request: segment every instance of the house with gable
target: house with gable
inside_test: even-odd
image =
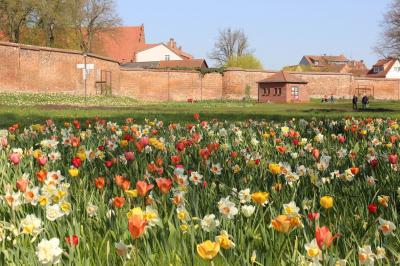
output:
[[[376,62],[369,71],[367,75],[367,77],[376,78],[385,78],[400,79],[400,61],[396,58],[384,58],[386,59],[381,59]]]

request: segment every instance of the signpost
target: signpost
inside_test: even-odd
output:
[[[85,105],[87,102],[87,79],[92,69],[93,71],[94,69],[94,64],[87,64],[86,62],[87,56],[88,55],[84,54],[84,64],[77,64],[77,69],[82,69],[83,76],[82,74],[82,76],[84,81],[85,99]]]

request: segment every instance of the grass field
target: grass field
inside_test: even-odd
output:
[[[344,100],[334,103],[321,103],[317,99],[308,104],[263,104],[255,102],[235,101],[205,101],[197,103],[159,103],[141,102],[133,99],[120,97],[89,97],[85,103],[85,97],[59,94],[20,94],[0,93],[0,126],[4,127],[16,122],[26,125],[42,121],[50,117],[56,122],[61,122],[75,118],[81,120],[91,119],[96,116],[113,121],[122,121],[127,117],[132,117],[141,123],[145,118],[152,119],[156,118],[165,121],[192,121],[193,113],[200,113],[203,119],[209,120],[215,118],[220,120],[235,121],[250,119],[264,119],[281,121],[293,118],[310,118],[314,117],[325,118],[341,118],[345,116],[366,117],[383,117],[400,118],[400,104],[396,101],[372,101],[367,111],[353,112],[350,100]]]

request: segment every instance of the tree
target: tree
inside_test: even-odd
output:
[[[249,47],[250,47],[247,36],[245,34],[242,30],[234,30],[230,28],[226,28],[219,32],[219,36],[214,46],[214,48],[209,57],[217,62],[221,66],[226,64],[230,58],[235,57],[239,57],[251,53]]]
[[[400,0],[394,0],[391,5],[388,12],[384,16],[384,20],[382,24],[383,31],[380,40],[375,47],[375,51],[379,54],[385,57],[394,57],[398,58],[400,55]]]
[[[33,4],[32,0],[0,0],[0,13],[1,23],[9,38],[11,42],[20,43],[21,30],[26,23],[33,10]]]
[[[37,17],[37,24],[43,31],[45,39],[45,45],[48,46],[53,47],[55,43],[56,39],[56,32],[59,31],[64,30],[69,27],[69,17],[67,13],[67,2],[63,0],[36,0],[35,5],[35,13]]]
[[[92,50],[93,41],[95,34],[103,30],[120,24],[121,20],[117,14],[115,10],[115,4],[114,0],[70,0],[70,12],[74,27],[76,35],[80,42],[80,46],[82,51],[89,52],[93,51]]]
[[[236,56],[232,56],[227,62],[225,66],[228,67],[239,67],[245,69],[261,69],[263,68],[262,64],[259,59],[257,59],[254,55],[248,54],[249,55]]]

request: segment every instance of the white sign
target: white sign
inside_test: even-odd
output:
[[[86,64],[86,69],[89,70],[93,70],[94,68],[94,64]],[[77,64],[77,69],[85,69],[85,64]]]

